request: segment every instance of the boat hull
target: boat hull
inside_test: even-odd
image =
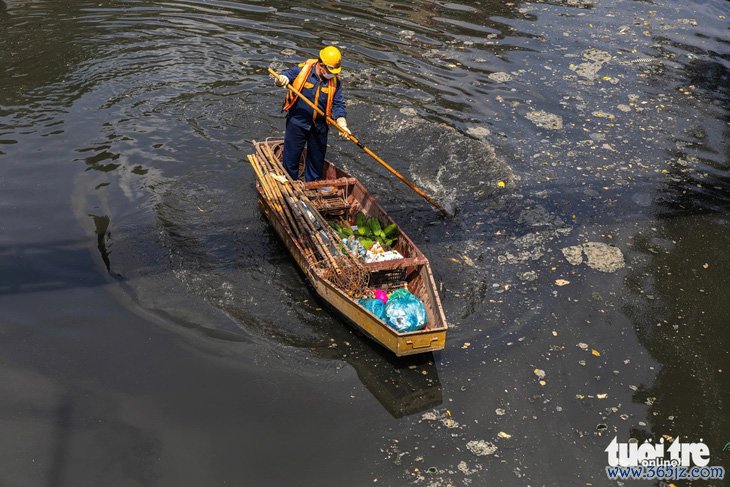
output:
[[[362,264],[369,276],[370,286],[381,289],[394,289],[405,287],[419,298],[424,305],[428,319],[424,329],[410,332],[399,332],[360,305],[357,300],[327,279],[312,259],[311,251],[305,252],[306,244],[298,241],[291,223],[267,196],[262,186],[257,182],[258,200],[264,214],[320,298],[365,334],[398,356],[405,356],[442,350],[445,346],[447,325],[428,260],[406,234],[399,230],[398,238],[395,248],[404,257],[396,260]],[[328,161],[325,161],[324,180],[304,184],[304,191],[314,191],[313,207],[325,214],[339,215],[341,219],[344,211],[351,218],[361,211],[368,217],[375,217],[385,226],[395,223],[363,185],[358,180]],[[253,142],[259,157],[277,158],[279,165],[283,149],[283,139],[267,139],[266,142]],[[321,196],[322,192],[331,195],[335,194],[342,195],[327,203]],[[300,165],[305,161],[303,156]]]
[[[374,340],[393,352],[397,356],[405,356],[441,350],[445,347],[446,335],[446,329],[436,330],[424,330],[407,333],[400,333],[384,324],[354,301],[330,282],[318,275],[310,265],[296,244],[293,237],[286,229],[276,213],[259,190],[259,204],[264,214],[314,289],[318,296],[335,309],[353,325],[362,331]]]

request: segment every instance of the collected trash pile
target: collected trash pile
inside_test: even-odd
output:
[[[420,330],[425,326],[428,320],[425,307],[421,300],[405,288],[399,288],[390,293],[380,289],[370,291],[371,297],[366,297],[358,300],[359,304],[379,318],[384,321],[390,326],[400,332],[407,332]]]
[[[272,151],[266,146],[259,146],[255,155],[248,155],[249,162],[252,166],[266,198],[272,207],[280,216],[286,228],[292,234],[303,249],[305,257],[321,275],[350,296],[355,298],[363,296],[368,284],[368,273],[363,266],[359,254],[350,251],[348,247],[342,245],[340,237],[320,214],[306,195],[302,184],[292,180]]]
[[[367,218],[361,211],[356,218],[356,225],[351,226],[349,222],[345,220],[329,222],[330,226],[337,232],[344,245],[361,258],[365,263],[378,262],[404,258],[401,254],[393,248],[398,239],[398,228],[396,224],[392,224],[383,228],[379,220],[375,217]]]

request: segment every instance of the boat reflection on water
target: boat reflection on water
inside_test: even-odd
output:
[[[316,300],[333,319],[324,321],[320,319],[318,324],[308,323],[320,329],[326,329],[326,335],[331,344],[324,348],[314,348],[317,355],[328,359],[344,361],[353,367],[359,379],[368,390],[395,419],[411,415],[436,407],[442,403],[442,389],[434,356],[432,352],[397,358],[391,351],[376,343],[342,318],[339,312],[318,299]],[[332,347],[331,343],[338,343],[337,347]],[[348,344],[344,348],[338,344]]]
[[[318,319],[316,323],[308,323],[320,330],[330,343],[326,348],[314,347],[315,353],[324,358],[344,361],[353,367],[359,379],[368,390],[395,419],[411,415],[436,407],[442,403],[442,390],[434,355],[442,352],[430,352],[402,357],[397,357],[389,350],[375,342],[351,324],[336,310],[315,297],[332,319],[324,320]]]
[[[138,306],[159,312],[164,309],[166,319],[186,328],[193,328],[206,335],[229,341],[252,343],[263,341],[276,350],[291,347],[341,368],[345,363],[351,366],[365,387],[393,417],[398,418],[436,407],[442,402],[442,391],[433,352],[399,358],[357,329],[318,296],[277,235],[250,198],[250,214],[260,223],[260,232],[250,231],[241,232],[232,240],[214,238],[220,230],[208,220],[207,213],[199,213],[196,206],[185,207],[191,199],[182,198],[191,191],[186,187],[174,187],[155,208],[158,228],[145,231],[135,226],[135,235],[124,236],[119,229],[115,234],[115,249],[123,248],[125,241],[138,243],[138,235],[162,235],[166,247],[176,249],[171,265],[184,286],[184,292],[222,311],[227,319],[208,319],[197,311],[198,306],[180,302],[176,293],[157,294],[160,284],[147,268],[145,280],[140,277],[124,280],[129,294],[139,297]],[[111,271],[133,267],[137,264],[121,262],[125,255],[138,255],[119,251],[111,261]],[[109,256],[102,251],[100,237],[107,234],[96,219],[96,237],[93,241],[103,260]],[[332,366],[320,364],[322,376],[332,372]],[[218,250],[212,254],[207,246],[213,240]],[[248,347],[242,346],[241,353],[247,353]],[[160,268],[159,275],[164,277],[165,271]]]
[[[281,345],[307,350],[315,356],[325,360],[344,362],[352,366],[360,380],[366,388],[395,419],[418,413],[442,404],[442,389],[433,352],[398,358],[385,348],[378,344],[350,325],[334,310],[318,299],[312,290],[311,299],[307,304],[323,307],[300,307],[296,332],[286,326],[279,326],[269,323],[261,328],[267,338]],[[247,329],[254,330],[260,321],[242,308],[229,308],[225,311],[231,316],[247,324]]]
[[[382,357],[380,361],[348,361],[355,369],[359,378],[365,386],[394,418],[398,418],[418,413],[442,404],[442,391],[437,370],[431,353],[403,359],[394,358],[383,349],[381,353],[376,353]]]

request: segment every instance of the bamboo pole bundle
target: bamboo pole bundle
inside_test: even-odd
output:
[[[313,249],[307,243],[307,239],[305,239],[302,233],[302,226],[292,214],[288,204],[282,195],[277,186],[271,183],[271,177],[266,178],[261,164],[256,155],[249,155],[248,159],[253,168],[256,175],[260,182],[266,196],[269,200],[276,211],[284,216],[288,227],[292,230],[294,236],[301,245],[305,253],[305,257],[309,260],[315,259]]]
[[[336,262],[324,243],[318,236],[313,224],[304,215],[301,208],[297,206],[295,197],[287,184],[282,183],[271,177],[272,172],[276,172],[276,168],[268,164],[268,161],[263,164],[264,170],[269,177],[268,182],[276,181],[271,184],[273,193],[284,201],[284,207],[292,217],[296,227],[313,243],[318,252],[324,259],[328,259],[332,265],[337,266]]]
[[[367,286],[368,275],[358,257],[352,254],[350,250],[340,244],[340,238],[319,213],[304,192],[304,187],[301,182],[292,180],[268,145],[261,144],[257,146],[256,154],[248,156],[248,160],[254,170],[265,197],[276,212],[280,214],[293,235],[298,239],[308,261],[329,280],[352,296],[359,296]]]
[[[289,184],[283,183],[279,184],[278,186],[285,198],[291,210],[294,214],[299,216],[305,227],[308,231],[307,233],[311,238],[319,249],[324,258],[335,271],[339,273],[340,269],[336,256],[341,255],[337,248],[330,248],[320,235],[319,231],[330,226],[320,217],[318,221],[316,214],[309,212],[315,219],[314,221],[310,220],[304,213],[304,209],[297,203],[303,201],[304,195],[288,176],[282,169],[278,161],[269,150],[266,159],[268,164],[267,169],[271,172],[277,172],[279,176],[284,176]],[[311,202],[305,201],[305,204],[309,203],[309,208],[312,208]],[[328,240],[332,242],[331,236],[328,236]]]
[[[260,159],[255,156],[250,156],[250,161],[256,173],[266,197],[271,203],[275,210],[285,218],[287,225],[298,239],[305,252],[305,256],[312,262],[316,262],[326,258],[326,252],[323,247],[317,240],[312,238],[310,230],[297,208],[293,207],[291,203],[282,192],[280,187]]]
[[[282,186],[290,197],[302,204],[302,209],[307,208],[311,210],[310,215],[314,220],[306,219],[314,230],[322,230],[329,240],[338,241],[338,236],[329,226],[326,220],[317,212],[312,210],[316,207],[306,195],[303,186],[301,182],[292,180],[286,171],[284,171],[278,159],[267,146],[265,149],[266,157],[270,170],[277,171],[279,175],[285,177],[288,184],[283,184]],[[338,256],[340,252],[335,252]]]

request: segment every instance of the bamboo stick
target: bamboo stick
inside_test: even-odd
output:
[[[287,205],[286,205],[280,192],[278,186],[270,185],[271,189],[273,189],[273,195],[275,199],[279,204],[280,210],[287,219],[288,223],[292,226],[292,228],[298,232],[298,228],[295,227],[293,218]],[[250,158],[254,158],[258,167],[258,171],[260,171],[263,177],[263,168],[260,162],[255,156],[249,156]]]
[[[313,243],[315,248],[322,258],[328,260],[331,266],[338,272],[340,271],[339,266],[334,257],[322,240],[313,224],[302,214],[302,210],[296,206],[296,195],[291,194],[288,187],[282,187],[279,182],[270,177],[270,167],[266,167],[267,174],[261,174],[261,178],[268,192],[271,199],[274,199],[274,194],[276,190],[286,193],[294,202],[292,204],[287,198],[283,198],[295,219],[299,224],[303,231],[302,233]],[[264,177],[269,174],[269,178]],[[282,209],[277,209],[281,213]]]
[[[300,190],[295,194],[294,182],[286,171],[282,171],[282,167],[278,160],[269,147],[265,146],[262,150],[266,155],[270,167],[287,178],[291,185],[283,185],[286,193],[294,201],[293,206],[297,206],[297,210],[302,216],[314,239],[325,252],[325,256],[337,273],[341,271],[340,266],[337,262],[336,257],[327,244],[325,244],[314,223],[310,221],[307,217],[303,215],[304,210],[301,208],[301,204],[297,205],[298,202],[303,201],[312,209],[313,207],[311,203],[304,193]],[[338,236],[333,241],[333,235],[327,233],[329,226],[320,215],[312,213],[318,222],[320,227],[328,237],[331,242],[340,240]],[[337,255],[341,255],[336,248],[335,249]]]
[[[366,285],[368,275],[358,257],[345,247],[344,255],[337,244],[340,238],[318,211],[306,193],[302,183],[291,178],[269,145],[265,143],[256,145],[256,154],[248,157],[256,172],[266,196],[275,206],[275,210],[287,218],[287,223],[300,239],[303,248],[308,252],[316,269],[330,272],[325,276],[342,289],[353,295],[359,294]],[[308,206],[313,216],[313,221],[305,215],[302,203]],[[273,176],[282,176],[287,180],[283,182]]]
[[[292,180],[287,171],[284,171],[278,159],[273,153],[270,147],[267,145],[261,150],[266,154],[269,164],[272,166],[292,183],[292,189],[296,183]],[[339,236],[330,227],[326,220],[316,211],[314,215],[326,235],[334,242],[339,242]],[[310,209],[317,208],[306,194],[303,188],[297,188],[297,198],[301,201],[308,205]],[[359,258],[355,257],[356,261],[355,263],[359,265]],[[345,252],[350,255],[349,248]],[[340,252],[335,249],[338,255]]]
[[[271,203],[275,210],[286,217],[290,226],[295,233],[297,237],[302,244],[302,247],[308,255],[310,259],[314,258],[313,250],[311,246],[303,236],[300,228],[301,224],[297,225],[296,219],[292,215],[288,204],[284,199],[280,192],[276,196],[276,191],[270,183],[266,179],[261,166],[255,155],[250,155],[249,160],[259,180],[267,198]]]

